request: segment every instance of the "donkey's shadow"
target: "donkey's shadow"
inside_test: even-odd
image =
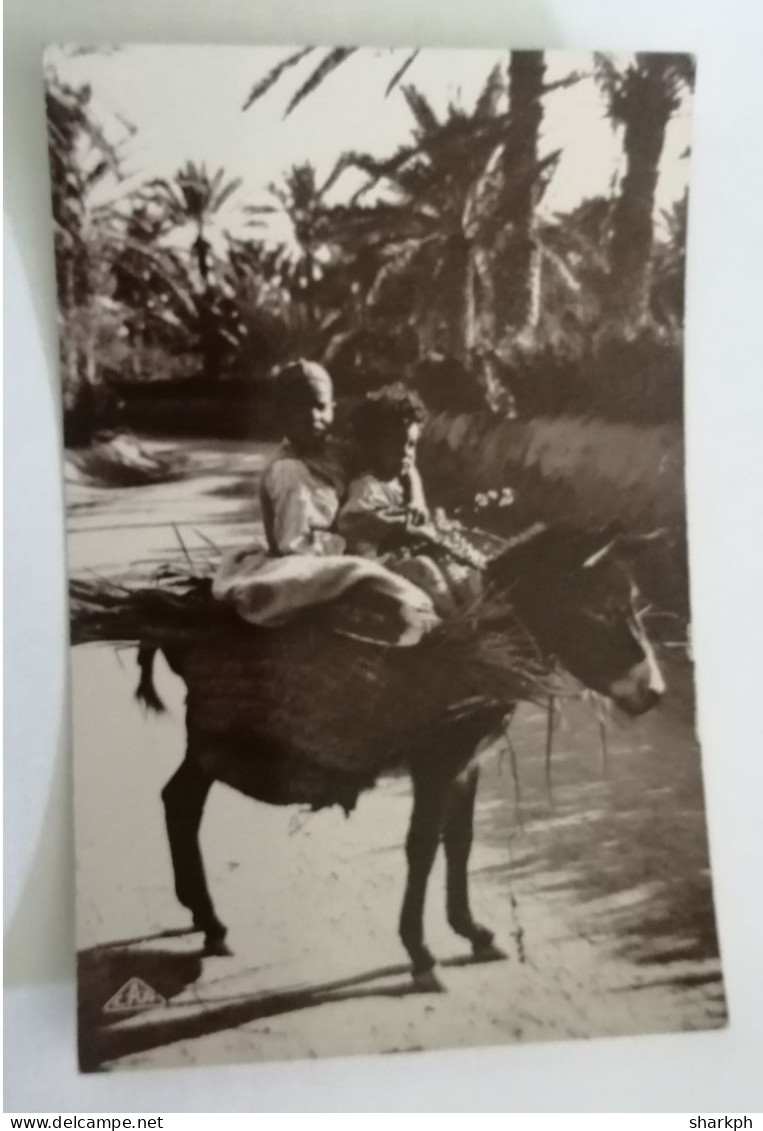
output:
[[[79,1058],[82,1071],[98,1071],[106,1062],[128,1055],[145,1052],[181,1040],[193,1039],[230,1029],[255,1021],[329,1003],[374,998],[397,998],[441,991],[445,988],[434,973],[414,980],[409,964],[403,963],[377,967],[343,978],[320,983],[285,986],[252,993],[218,994],[179,1001],[172,1000],[200,978],[205,954],[203,947],[189,950],[162,949],[145,943],[191,934],[177,931],[134,940],[127,940],[79,952],[78,963]],[[111,1010],[103,1008],[127,985],[137,980],[166,1001],[148,1009],[139,1003]],[[499,951],[482,957],[460,956],[444,960],[442,967],[457,967],[504,957]],[[246,974],[255,974],[258,968],[248,968]],[[215,984],[207,982],[204,987],[208,990]]]

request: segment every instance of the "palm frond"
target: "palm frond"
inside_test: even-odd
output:
[[[623,76],[609,56],[600,52],[594,52],[594,74],[608,101],[615,117],[614,108],[618,104],[622,94]]]
[[[83,117],[82,126],[93,146],[107,163],[112,174],[119,180],[121,173],[118,156],[115,148],[107,139],[100,127],[89,118]]]
[[[577,295],[582,289],[582,285],[580,281],[573,273],[561,255],[557,254],[546,242],[538,238],[536,244],[542,256],[552,264],[568,289]]]
[[[151,264],[152,268],[157,275],[173,294],[188,313],[195,314],[196,307],[191,294],[180,285],[166,270],[161,256],[154,250],[147,246],[135,241],[125,239],[117,250],[128,250]],[[129,267],[121,264],[122,270],[129,271]]]
[[[356,48],[334,48],[329,51],[318,66],[314,69],[308,78],[298,89],[291,99],[283,116],[288,117],[299,104],[310,94],[335,70],[341,65],[353,54],[359,49]]]
[[[542,199],[562,156],[563,151],[560,147],[539,160],[530,171],[530,175],[536,187],[537,195],[536,204]]]
[[[440,127],[440,123],[430,103],[422,92],[411,83],[402,87],[402,92],[415,121],[419,134],[424,136],[436,133]]]
[[[224,175],[224,170],[221,166],[212,177],[209,183],[210,196],[213,198],[218,191],[223,181]]]
[[[542,94],[545,95],[562,89],[566,89],[575,84],[590,76],[585,72],[573,71],[568,75],[561,79],[544,85],[542,89]]]
[[[495,213],[502,183],[501,163],[505,147],[501,141],[489,154],[482,171],[472,184],[466,197],[461,219],[462,231],[470,238],[475,238],[481,231],[487,218]]]
[[[393,75],[388,84],[385,90],[385,98],[389,96],[390,94],[400,82],[402,78],[413,64],[420,53],[418,48],[409,54],[403,63]]]
[[[397,243],[391,244],[387,249],[387,260],[378,273],[367,295],[367,302],[369,306],[375,305],[380,299],[385,289],[391,282],[398,281],[415,268],[416,262],[429,248],[433,243],[443,238],[437,233],[425,238],[413,238]]]
[[[474,116],[478,118],[492,117],[497,112],[500,100],[506,94],[506,85],[504,77],[504,70],[501,64],[496,64],[491,71],[479,96],[475,107]]]
[[[118,112],[115,112],[116,120],[120,123],[127,133],[128,137],[133,137],[138,133],[138,128],[135,124],[122,114]]]
[[[470,162],[480,157],[500,134],[505,127],[506,115],[479,121],[475,118],[468,120],[468,131],[454,130],[448,123],[410,145],[404,146],[390,158],[381,161],[366,156],[367,170],[370,180],[353,195],[352,204],[356,202],[382,180],[387,179],[402,191],[406,197],[415,194],[420,198],[429,190],[439,192],[444,189],[443,173],[446,163],[451,176],[454,162],[462,174],[465,170],[464,159],[468,153]]]
[[[217,196],[213,198],[212,206],[215,211],[219,210],[232,195],[239,189],[243,182],[242,178],[239,177],[232,180],[221,190]],[[218,173],[222,174],[224,170],[220,169]]]
[[[313,47],[306,47],[292,53],[268,71],[265,76],[253,86],[242,107],[243,112],[247,110],[267,93],[278,81],[285,72],[299,63],[311,53],[317,49]]]
[[[351,199],[351,203],[356,203],[362,196],[366,194],[382,180],[387,178],[393,180],[407,162],[419,155],[422,151],[419,145],[401,147],[395,155],[385,160],[379,160],[368,155],[356,155],[357,160],[350,163],[362,171],[367,172],[369,179],[367,183],[357,190]]]
[[[110,170],[110,164],[106,161],[101,159],[90,172],[86,174],[84,179],[86,188],[91,188],[100,181]]]
[[[398,158],[403,161],[416,151],[410,147],[406,147],[391,158],[385,159],[379,159],[369,154],[356,151],[349,151],[341,155],[321,189],[322,195],[329,191],[347,169],[354,169],[365,174],[370,178],[370,182],[357,191],[353,199],[358,198],[365,193],[380,180],[394,172],[399,166]]]
[[[162,203],[169,207],[172,212],[178,216],[183,215],[185,208],[183,198],[175,185],[163,178],[154,178],[146,183],[138,196],[145,202],[155,202],[158,196],[162,198]]]

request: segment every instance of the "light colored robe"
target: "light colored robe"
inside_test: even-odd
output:
[[[345,539],[331,529],[339,511],[342,486],[335,462],[300,459],[286,443],[263,473],[260,490],[266,541],[225,554],[213,582],[213,596],[232,605],[240,616],[251,624],[272,628],[289,622],[301,612],[329,604],[361,584],[388,600],[400,612],[399,627],[381,642],[405,646],[415,644],[438,622],[431,600],[420,588],[378,563],[357,555],[345,555]],[[377,641],[374,629],[366,636],[359,621],[355,630],[346,634]]]

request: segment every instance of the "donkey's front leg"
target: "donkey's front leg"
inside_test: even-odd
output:
[[[424,943],[423,932],[423,915],[427,883],[440,839],[445,816],[445,807],[450,783],[437,774],[419,774],[413,778],[414,804],[406,845],[408,868],[407,881],[400,922],[400,936],[412,962],[414,977],[428,973],[435,965],[435,959]]]
[[[473,841],[473,819],[476,793],[479,777],[479,767],[473,763],[453,783],[448,797],[443,837],[447,863],[447,911],[448,921],[454,931],[471,942],[474,954],[483,957],[503,957],[502,953],[493,944],[493,932],[473,919],[469,902],[468,863]]]

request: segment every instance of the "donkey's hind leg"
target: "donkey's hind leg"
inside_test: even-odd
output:
[[[199,842],[199,830],[204,807],[212,780],[187,757],[162,791],[168,835],[175,880],[175,889],[179,901],[192,912],[194,927],[204,932],[207,950],[211,953],[222,954],[229,953],[224,942],[227,930],[217,917],[208,890]]]
[[[449,924],[456,933],[470,941],[475,956],[485,959],[506,957],[495,945],[493,931],[473,920],[469,898],[468,863],[473,841],[473,818],[479,771],[478,765],[471,765],[453,783],[449,792],[443,836],[447,867],[447,914]]]

